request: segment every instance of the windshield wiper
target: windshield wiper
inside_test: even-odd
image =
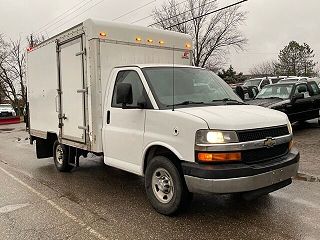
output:
[[[204,104],[204,102],[189,101],[188,99],[188,101],[184,101],[180,103],[174,104],[175,107],[176,106],[186,105],[199,104]],[[169,107],[174,106],[172,105],[167,105],[167,107]]]
[[[211,101],[214,102],[223,102],[227,103],[227,102],[239,104],[243,105],[247,105],[246,103],[238,101],[238,100],[227,98],[223,98],[225,99],[215,99]]]

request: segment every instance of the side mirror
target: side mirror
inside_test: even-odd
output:
[[[304,99],[304,94],[302,93],[298,93],[293,96],[291,101],[294,102],[299,99]]]
[[[122,108],[125,108],[127,104],[132,104],[133,102],[132,85],[129,83],[118,83],[116,89],[116,103],[118,104],[122,104]]]

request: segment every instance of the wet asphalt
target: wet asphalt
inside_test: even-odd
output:
[[[75,169],[70,173],[61,173],[56,170],[52,159],[37,160],[35,156],[34,146],[30,145],[27,139],[28,135],[24,132],[22,124],[14,125],[0,126],[0,239],[180,239],[298,239],[315,240],[320,239],[320,183],[294,180],[292,185],[253,201],[247,202],[231,195],[196,195],[189,209],[175,217],[166,217],[155,212],[149,204],[145,195],[143,179],[134,175],[111,167],[105,166],[100,158],[81,159],[79,168]],[[299,139],[297,144],[303,143],[303,131],[306,130],[305,139],[310,135],[308,126],[299,127]],[[308,151],[303,154],[306,162],[308,157]]]

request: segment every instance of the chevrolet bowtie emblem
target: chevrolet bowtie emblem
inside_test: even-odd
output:
[[[276,140],[274,138],[270,137],[269,137],[264,141],[264,146],[268,148],[269,148],[273,147],[276,143]]]

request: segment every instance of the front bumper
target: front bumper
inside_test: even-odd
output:
[[[253,164],[246,164],[242,163],[236,164],[207,165],[201,164],[184,162],[182,165],[184,175],[187,186],[190,192],[197,192],[204,193],[202,192],[217,193],[234,193],[251,191],[263,188],[282,182],[291,178],[297,174],[299,165],[299,160],[300,156],[298,151],[293,149],[285,156],[265,162]]]

